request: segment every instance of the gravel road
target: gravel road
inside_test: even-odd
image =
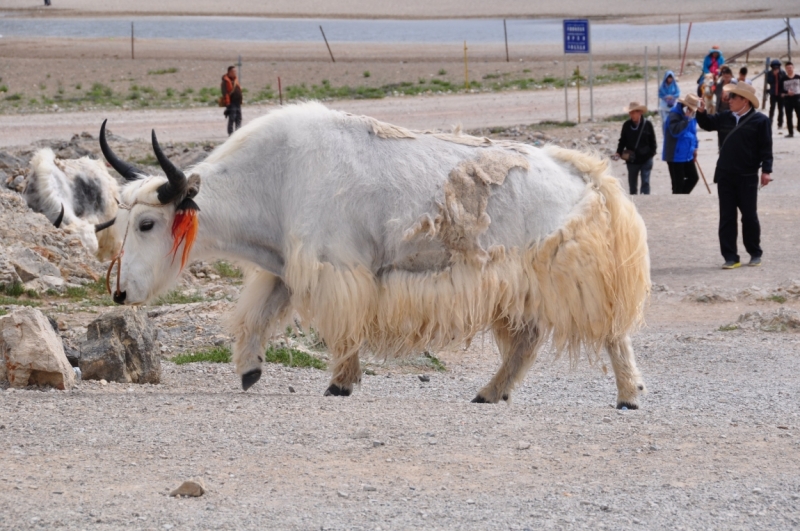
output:
[[[447,366],[446,372],[428,372],[431,382],[420,382],[421,370],[407,364],[372,362],[360,388],[349,398],[321,397],[329,376],[323,371],[268,365],[260,383],[243,394],[229,364],[164,365],[163,384],[142,386],[83,382],[72,392],[0,389],[0,529],[510,529],[790,529],[800,525],[800,333],[770,332],[743,324],[733,331],[725,327],[744,313],[800,310],[799,294],[781,290],[800,278],[796,249],[800,179],[792,168],[800,147],[776,133],[776,178],[760,198],[765,255],[764,267],[720,272],[716,236],[716,198],[699,188],[689,197],[670,196],[663,162],[654,171],[654,196],[634,198],[648,226],[655,289],[647,314],[648,325],[632,339],[649,392],[636,412],[614,410],[615,386],[610,370],[583,362],[575,368],[545,352],[508,405],[470,404],[476,390],[490,378],[499,361],[490,337],[476,339],[467,351],[436,353]],[[154,125],[171,140],[202,140],[220,125],[215,108],[183,111],[0,116],[0,145],[17,144],[94,129],[102,116],[111,116],[115,134],[143,137]],[[465,128],[531,122],[524,113],[530,93],[335,103],[337,107],[418,128],[445,126],[456,109],[475,108]],[[186,305],[155,319],[171,346],[194,337],[218,337],[221,313],[230,304],[218,301]],[[168,492],[191,478],[201,478],[208,492],[201,498],[171,499]],[[703,133],[700,154],[709,175],[715,160],[714,137]],[[414,101],[415,112],[404,115],[404,105]],[[89,321],[92,309],[83,308],[82,320]],[[576,138],[587,131],[574,127]],[[782,303],[774,293],[788,294]]]

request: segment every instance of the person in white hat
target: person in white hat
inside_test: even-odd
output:
[[[653,166],[653,159],[657,151],[657,146],[655,134],[652,124],[644,115],[647,111],[646,106],[634,101],[623,109],[631,117],[623,124],[616,152],[613,156],[614,161],[622,157],[625,161],[628,173],[629,189],[631,195],[637,195],[639,177],[641,173],[641,194],[650,194],[650,176]]]
[[[679,99],[671,110],[664,125],[664,142],[662,152],[662,158],[668,165],[672,186],[672,194],[690,194],[699,179],[695,163],[698,145],[697,132],[697,124],[695,118],[695,113],[701,100],[693,94],[688,94]]]
[[[715,170],[714,181],[718,186],[720,211],[719,234],[721,253],[725,261],[722,269],[734,269],[741,266],[737,245],[738,227],[737,210],[741,212],[743,242],[751,258],[748,266],[760,266],[762,262],[762,250],[760,246],[760,225],[757,213],[757,198],[759,186],[765,186],[770,183],[773,163],[771,125],[768,117],[756,110],[759,103],[754,86],[744,83],[724,85],[723,90],[728,93],[729,110],[715,115],[707,115],[702,101],[697,111],[697,123],[703,130],[718,131],[721,143],[719,156]],[[758,173],[760,167],[761,171],[760,179]]]

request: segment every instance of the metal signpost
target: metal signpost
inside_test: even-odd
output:
[[[569,121],[567,94],[568,81],[567,77],[566,60],[566,54],[589,54],[589,75],[590,97],[590,119],[594,121],[593,108],[593,82],[592,55],[590,43],[590,23],[588,19],[563,19],[564,51],[565,56],[564,61],[565,104],[566,121]]]

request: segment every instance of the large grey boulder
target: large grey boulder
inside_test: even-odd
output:
[[[72,388],[75,384],[74,372],[66,357],[63,347],[62,340],[54,330],[49,321],[39,310],[32,308],[23,308],[0,318],[0,381],[8,381],[12,387],[25,387],[29,385],[48,385],[62,390]]]
[[[8,249],[8,260],[14,268],[23,283],[46,276],[61,278],[61,272],[57,267],[48,261],[38,253],[26,247],[17,246]]]
[[[161,367],[159,346],[156,340],[156,332],[149,320],[145,310],[136,308],[119,308],[106,313],[89,324],[87,328],[87,342],[81,346],[80,369],[84,380],[91,379],[113,381],[121,383],[150,383],[155,384],[160,382]]]

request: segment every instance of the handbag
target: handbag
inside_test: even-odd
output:
[[[635,153],[641,139],[644,127],[647,122],[647,118],[644,118],[641,124],[641,128],[638,136],[637,141],[633,150],[629,149],[624,149],[620,157],[623,161],[629,162],[633,161],[635,157]]]

